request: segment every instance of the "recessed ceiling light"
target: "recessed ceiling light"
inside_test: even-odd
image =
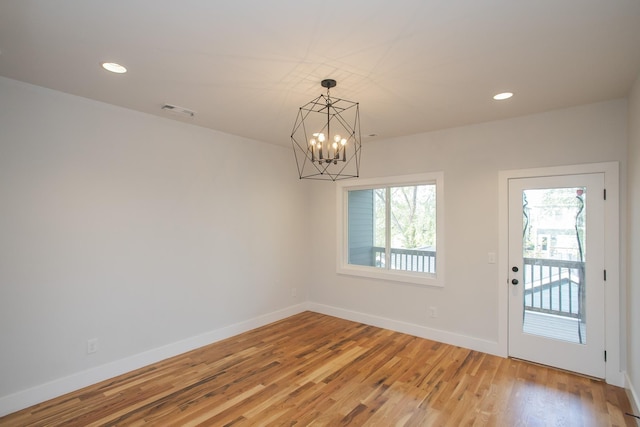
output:
[[[513,95],[513,93],[509,92],[505,92],[494,95],[493,98],[495,100],[505,100],[511,98]]]
[[[119,74],[128,72],[127,71],[127,69],[123,66],[119,64],[111,62],[104,62],[100,65],[106,70],[115,73],[119,73]]]

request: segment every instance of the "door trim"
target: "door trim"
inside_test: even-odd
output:
[[[607,357],[605,381],[610,384],[623,387],[624,383],[621,360],[622,355],[620,338],[621,324],[626,315],[626,309],[620,303],[620,276],[621,270],[620,247],[620,212],[619,167],[618,161],[601,163],[499,171],[499,211],[498,215],[499,227],[498,294],[498,346],[501,357],[508,357],[508,294],[509,290],[508,277],[508,187],[509,179],[582,174],[591,173],[604,173],[607,198],[605,205],[605,267],[607,271],[607,279],[605,287],[605,348]]]

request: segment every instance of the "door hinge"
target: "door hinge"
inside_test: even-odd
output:
[[[607,352],[605,349],[604,354],[604,360],[606,363],[607,359]]]
[[[607,279],[607,271],[605,268],[604,273],[604,281],[608,280]]]
[[[604,188],[603,193],[604,200],[607,200],[607,190],[605,189]]]

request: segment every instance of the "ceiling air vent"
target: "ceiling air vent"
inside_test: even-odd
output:
[[[182,116],[187,117],[193,117],[195,116],[195,112],[187,109],[186,108],[173,105],[169,104],[166,104],[162,106],[162,110],[169,112],[173,114]]]

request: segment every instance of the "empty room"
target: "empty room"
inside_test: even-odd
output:
[[[640,426],[640,1],[600,0],[447,2],[434,0],[342,1],[1,0],[0,5],[0,426],[204,425],[211,426],[353,425],[358,426]]]

